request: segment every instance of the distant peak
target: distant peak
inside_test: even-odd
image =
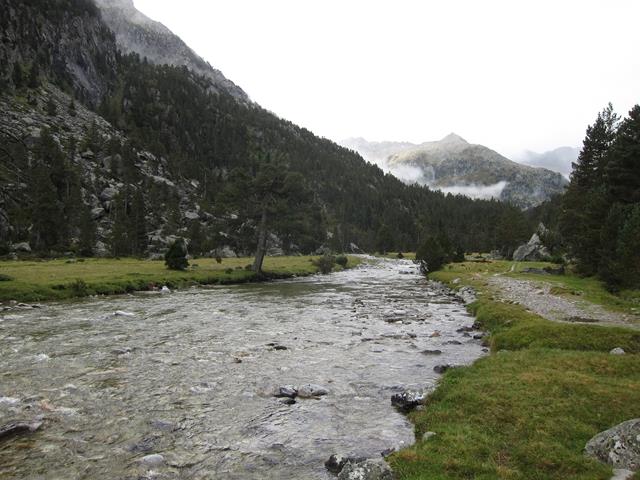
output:
[[[444,143],[462,143],[467,144],[468,142],[458,135],[454,133],[451,133],[446,136],[439,142]]]

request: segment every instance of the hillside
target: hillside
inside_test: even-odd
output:
[[[1,0],[0,80],[2,84],[0,124],[2,171],[0,175],[0,243],[5,253],[24,243],[37,252],[84,252],[103,255],[142,255],[162,252],[175,236],[188,237],[192,253],[251,253],[255,247],[254,225],[249,221],[229,222],[236,214],[219,199],[234,169],[251,172],[263,152],[281,159],[288,169],[301,174],[313,193],[315,212],[302,220],[308,234],[270,237],[271,253],[311,251],[323,246],[338,250],[412,250],[425,232],[442,231],[468,249],[487,250],[495,247],[499,218],[510,218],[509,207],[493,202],[476,202],[405,184],[350,151],[274,115],[251,102],[232,84],[226,82],[170,32],[133,11],[122,17],[109,1],[101,0],[102,13],[91,0],[18,1]],[[130,1],[117,3],[131,9]]]
[[[388,166],[392,171],[403,168],[410,168],[413,175],[412,181],[446,191],[466,194],[473,197],[494,197],[521,207],[526,208],[537,205],[548,199],[554,194],[562,192],[567,182],[560,174],[541,168],[535,168],[515,163],[483,145],[470,144],[456,134],[451,134],[439,141],[427,142],[414,148],[391,155],[388,159]]]

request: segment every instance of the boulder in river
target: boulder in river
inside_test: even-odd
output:
[[[420,405],[424,404],[426,397],[423,391],[410,390],[406,390],[399,393],[394,394],[391,398],[391,404],[397,408],[404,411],[408,411],[413,409]]]
[[[298,391],[296,387],[291,385],[285,385],[283,386],[276,387],[273,396],[278,398],[285,397],[290,398],[294,398],[298,395]]]
[[[366,458],[360,458],[339,454],[332,454],[329,458],[324,464],[327,470],[331,473],[338,475],[346,464],[350,462],[353,463],[357,463],[366,460]]]
[[[301,398],[315,398],[326,395],[330,392],[327,389],[321,386],[312,384],[307,384],[299,387],[297,394]]]
[[[338,480],[393,480],[393,472],[387,463],[382,459],[367,459],[359,462],[347,462],[343,467],[338,476]]]
[[[585,454],[618,469],[626,469],[634,472],[640,470],[640,418],[636,418],[622,423],[596,435],[585,445]]]

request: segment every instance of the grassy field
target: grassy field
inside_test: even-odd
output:
[[[31,301],[58,300],[97,294],[116,294],[149,289],[165,285],[174,288],[197,284],[222,284],[247,282],[256,280],[254,273],[244,268],[253,262],[251,258],[233,258],[225,259],[219,264],[213,259],[205,258],[192,260],[188,269],[184,271],[176,271],[168,270],[162,261],[155,261],[126,258],[122,259],[85,259],[81,261],[58,260],[38,261],[0,261],[0,273],[2,277],[6,276],[9,280],[0,281],[0,301],[14,300],[24,302]],[[272,278],[280,278],[313,274],[319,270],[311,261],[319,257],[301,256],[293,257],[266,257],[264,267],[265,274]],[[349,256],[348,268],[357,265],[362,261],[357,257]],[[340,266],[336,265],[335,270],[341,270]]]
[[[474,285],[483,295],[471,307],[483,329],[490,333],[487,341],[492,353],[469,367],[455,368],[445,374],[437,390],[429,399],[425,409],[411,414],[418,440],[429,430],[437,435],[393,455],[389,460],[400,479],[435,479],[594,480],[612,478],[612,468],[584,457],[582,452],[587,441],[597,433],[626,420],[640,416],[640,333],[624,328],[555,323],[528,312],[522,306],[494,301],[484,279],[487,275],[511,271],[511,262],[465,262],[431,275],[442,281],[462,280],[457,285]],[[589,296],[605,306],[628,310],[634,301],[614,299],[593,279],[579,279],[568,276],[555,278],[563,288],[592,289]],[[517,264],[511,275],[530,279],[531,275],[518,273],[533,264]],[[610,355],[608,351],[618,345],[628,352],[623,356]]]

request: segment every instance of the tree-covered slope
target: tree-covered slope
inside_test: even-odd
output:
[[[240,231],[231,228],[235,209],[218,199],[235,168],[253,171],[265,152],[278,158],[284,167],[300,174],[313,193],[316,213],[307,217],[306,230],[315,232],[313,245],[305,243],[307,249],[323,245],[339,250],[412,249],[429,233],[443,231],[466,249],[484,250],[499,246],[499,232],[515,220],[511,207],[492,201],[476,201],[406,185],[354,153],[236,97],[213,85],[212,79],[180,66],[156,65],[135,54],[122,54],[96,7],[89,0],[63,0],[24,2],[0,0],[2,39],[0,46],[0,80],[2,84],[0,130],[4,147],[0,154],[4,167],[0,175],[0,231],[5,248],[26,241],[41,252],[78,250],[83,242],[94,239],[94,253],[135,254],[161,250],[173,236],[182,235],[192,239],[192,251],[199,253],[227,246],[237,251],[250,252],[256,245],[249,219]],[[43,202],[53,202],[58,225],[67,225],[46,242],[38,231]],[[32,195],[36,185],[49,192],[48,200]],[[285,247],[276,236],[270,239],[272,249]]]

